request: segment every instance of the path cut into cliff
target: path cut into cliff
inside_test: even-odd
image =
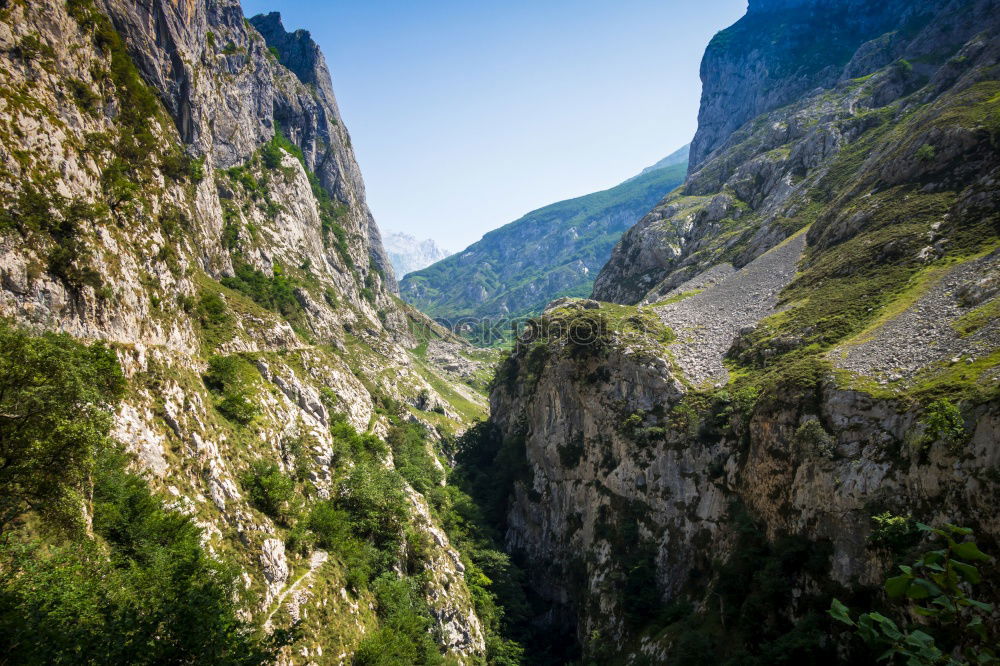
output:
[[[742,329],[753,326],[763,318],[775,313],[780,292],[789,284],[796,274],[796,268],[806,246],[806,233],[799,233],[742,268],[699,292],[675,302],[656,307],[658,317],[678,334],[678,342],[670,347],[675,360],[690,380],[696,384],[728,382],[728,372],[721,362]],[[697,288],[703,281],[695,278],[671,294],[677,298]]]

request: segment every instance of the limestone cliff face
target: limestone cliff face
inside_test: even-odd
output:
[[[118,2],[106,0],[106,10],[123,37],[144,78],[156,87],[176,124],[181,140],[198,154],[207,156],[214,167],[225,168],[243,163],[280,127],[303,152],[307,168],[318,176],[321,184],[349,209],[341,223],[348,230],[362,276],[369,272],[368,254],[382,273],[387,289],[395,290],[395,281],[381,245],[378,229],[365,201],[364,183],[350,144],[350,138],[340,116],[325,59],[307,32],[286,34],[277,13],[245,21],[239,1],[204,2]],[[268,47],[278,50],[278,60]]]
[[[715,608],[718,602],[707,596],[719,562],[729,558],[739,537],[732,507],[744,508],[763,524],[770,539],[789,534],[831,547],[823,574],[844,587],[879,584],[886,569],[886,552],[871,545],[872,513],[882,511],[974,525],[987,538],[1000,535],[995,506],[1000,490],[994,471],[1000,460],[1000,401],[975,406],[966,417],[970,436],[959,451],[940,441],[923,450],[910,445],[922,430],[920,409],[901,401],[874,399],[862,392],[839,388],[831,374],[806,391],[784,387],[749,405],[732,393],[699,400],[684,386],[683,375],[649,339],[640,344],[628,334],[618,336],[598,355],[580,358],[563,338],[523,345],[509,361],[509,380],[492,394],[493,419],[507,438],[523,441],[527,471],[515,486],[508,517],[508,546],[530,564],[532,581],[553,611],[545,617],[555,628],[569,626],[583,645],[596,631],[619,657],[634,652],[668,664],[673,638],[643,624],[656,618],[655,608],[637,622],[629,617],[630,571],[648,563],[655,574],[644,582],[655,587],[660,609],[687,597],[699,608]],[[804,575],[792,583],[804,596],[814,590],[817,582]],[[810,439],[802,434],[813,425],[824,436]]]
[[[303,618],[306,631],[289,662],[348,655],[375,622],[370,599],[348,595],[340,563],[324,553],[285,553],[283,528],[250,505],[238,480],[253,459],[266,459],[289,471],[296,462],[305,466],[313,500],[338,491],[334,413],[342,413],[354,428],[384,436],[390,423],[380,413],[384,405],[402,406],[414,421],[460,429],[486,402],[458,376],[412,356],[415,331],[460,358],[465,347],[394,297],[395,282],[365,199],[364,187],[321,54],[306,34],[287,35],[274,15],[257,20],[266,37],[244,18],[237,0],[150,0],[142,2],[45,0],[3,3],[0,19],[0,315],[35,330],[57,330],[113,344],[129,379],[129,393],[116,418],[115,431],[159,490],[176,498],[176,507],[196,517],[206,534],[206,547],[233,556],[260,604],[247,610],[274,626]],[[426,592],[444,650],[465,661],[484,650],[484,640],[458,556],[417,492],[410,492],[411,523],[428,538]],[[218,409],[223,396],[202,381],[211,360],[227,359],[240,368],[240,394],[255,408],[252,417],[234,421]],[[451,384],[456,408],[433,387]]]
[[[736,611],[758,579],[739,563],[782,570],[761,635],[785,621],[792,632],[816,622],[837,590],[874,588],[890,568],[893,554],[872,537],[872,516],[883,511],[924,521],[971,524],[991,544],[999,537],[995,509],[1000,432],[1000,322],[997,317],[1000,231],[997,82],[1000,47],[997,2],[972,0],[958,3],[752,2],[746,18],[714,39],[705,58],[705,93],[689,179],[624,236],[596,282],[592,301],[556,304],[517,346],[492,395],[493,419],[508,440],[524,446],[524,468],[511,493],[507,538],[554,609],[543,621],[574,630],[585,654],[641,655],[666,664],[696,649],[732,658],[725,646],[684,643],[691,631],[720,626],[727,637],[738,614],[763,612],[753,604]],[[817,558],[807,565],[764,560],[795,541]],[[830,645],[797,654],[808,663],[835,663]],[[949,437],[931,425],[941,409],[950,410],[957,434]],[[765,540],[748,544],[746,535],[759,528]]]
[[[691,170],[696,170],[731,133],[753,118],[794,101],[816,88],[829,88],[844,77],[851,78],[864,75],[889,62],[903,38],[897,31],[910,31],[926,22],[937,3],[896,1],[873,3],[856,0],[755,0],[750,3],[746,16],[731,27],[718,33],[708,46],[701,65],[703,88],[698,130],[691,149]],[[852,58],[860,48],[868,61],[861,63]]]
[[[900,123],[908,112],[922,104],[927,116],[913,126],[921,137],[889,137],[880,153],[881,164],[861,172],[868,187],[879,188],[917,181],[933,172],[940,173],[941,161],[919,160],[914,154],[929,137],[930,124],[947,124],[940,111],[985,78],[995,57],[995,2],[985,1],[949,3],[906,3],[908,10],[886,3],[841,8],[839,2],[828,6],[820,18],[812,3],[803,3],[803,13],[773,11],[763,2],[736,25],[717,36],[706,53],[705,82],[698,136],[692,148],[692,169],[684,187],[667,197],[623,237],[595,282],[593,298],[620,303],[635,303],[660,297],[718,262],[742,266],[783,240],[821,204],[817,186],[828,192],[840,190],[836,172],[839,159],[843,166],[876,127]],[[836,40],[846,22],[863,19],[868,11],[878,11],[877,29],[864,44],[798,53],[761,48],[762,38],[787,46],[797,43],[783,35],[794,30],[803,49]],[[972,138],[979,130],[971,121],[951,124],[947,133],[966,132],[967,138],[946,141],[958,152],[980,146],[969,158],[986,169],[992,168],[986,141]],[[953,164],[965,174],[955,179],[972,196],[972,165],[960,159]],[[798,76],[808,64],[822,78]],[[839,203],[826,209],[845,210]]]

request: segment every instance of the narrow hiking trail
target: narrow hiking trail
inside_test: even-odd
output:
[[[264,624],[265,630],[271,631],[271,620],[275,613],[282,608],[287,597],[294,592],[297,592],[307,581],[311,579],[317,569],[318,569],[329,559],[328,552],[316,550],[311,554],[309,562],[309,568],[290,585],[286,586],[273,602],[273,606],[266,618]]]

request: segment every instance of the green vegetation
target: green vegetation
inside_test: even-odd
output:
[[[102,345],[84,346],[65,335],[47,334],[35,337],[0,323],[0,398],[0,421],[2,537],[0,545],[0,651],[13,663],[173,663],[206,660],[222,664],[261,664],[271,662],[289,636],[279,631],[270,638],[241,619],[236,605],[238,570],[208,556],[201,546],[201,532],[190,518],[168,509],[139,476],[127,472],[128,459],[108,438],[112,411],[124,393],[125,383],[114,353]],[[92,528],[86,530],[84,503]]]
[[[673,638],[672,655],[679,666],[762,666],[774,664],[842,664],[837,654],[832,654],[825,640],[830,629],[823,613],[834,590],[828,576],[831,547],[825,543],[811,543],[804,539],[786,535],[769,542],[759,526],[742,510],[734,508],[737,542],[728,561],[710,563],[717,576],[704,597],[708,601],[705,614],[684,615],[682,602],[665,607],[659,623],[665,636]],[[810,590],[796,598],[795,588]],[[789,612],[794,599],[795,617]]]
[[[366,637],[355,653],[353,663],[358,666],[389,666],[400,665],[427,666],[445,663],[429,630],[433,623],[433,619],[419,593],[419,589],[413,579],[400,579],[386,573],[373,582],[373,591],[377,604],[377,610],[382,622],[378,630]]]
[[[661,321],[651,308],[602,303],[598,309],[586,309],[573,304],[547,312],[541,317],[529,321],[518,339],[519,349],[527,348],[528,352],[510,355],[498,369],[495,381],[512,386],[520,378],[524,379],[524,386],[533,387],[551,352],[558,351],[583,363],[589,359],[601,357],[614,343],[618,348],[629,348],[634,353],[662,355],[668,345],[675,341],[676,334]],[[601,379],[594,375],[593,382]]]
[[[591,291],[594,278],[610,257],[613,248],[622,234],[684,180],[688,165],[683,161],[650,171],[609,190],[550,205],[490,233],[466,250],[404,278],[401,284],[401,295],[421,310],[440,321],[456,326],[462,318],[481,320],[509,311],[509,318],[537,316],[550,301],[562,296],[587,297]],[[508,324],[504,323],[494,332],[489,324],[474,331],[456,330],[477,344],[488,346],[506,340]],[[472,301],[470,285],[481,286],[489,296],[485,302]],[[585,273],[578,268],[581,262],[589,270]],[[465,257],[474,252],[474,261]]]
[[[921,422],[925,429],[923,442],[928,444],[937,441],[943,441],[949,446],[954,448],[962,445],[968,437],[963,417],[959,407],[946,399],[940,399],[933,402],[926,408]]]
[[[320,182],[318,178],[309,168],[301,149],[285,136],[280,125],[275,128],[275,134],[271,141],[262,147],[262,158],[265,166],[269,169],[276,169],[280,167],[282,150],[293,156],[300,162],[308,177],[313,194],[317,202],[323,231],[324,242],[334,247],[348,268],[353,268],[354,264],[350,254],[346,230],[340,222],[348,210],[346,205],[333,199],[327,190]]]
[[[220,413],[232,422],[243,425],[249,424],[259,410],[252,399],[253,393],[252,388],[258,377],[257,370],[246,360],[239,356],[214,356],[209,359],[208,371],[204,377],[205,384],[219,399],[215,407]]]
[[[891,552],[898,553],[904,552],[915,545],[920,533],[915,523],[910,516],[900,516],[894,515],[889,512],[885,512],[872,517],[873,528],[869,538],[869,543],[877,547],[888,548]]]
[[[968,312],[954,322],[953,327],[962,337],[966,337],[975,333],[990,322],[1000,318],[1000,300],[993,300]]]
[[[305,330],[307,323],[304,308],[296,297],[294,291],[297,286],[293,280],[288,277],[280,264],[274,264],[270,277],[246,263],[240,263],[235,266],[235,276],[221,279],[221,284],[245,295],[262,307],[280,314],[294,326]]]
[[[16,230],[24,236],[42,235],[50,241],[46,268],[53,276],[60,279],[69,287],[77,290],[87,286],[100,289],[104,281],[90,263],[90,254],[85,242],[85,228],[101,219],[109,213],[107,207],[100,204],[89,204],[77,199],[67,199],[56,192],[38,188],[28,181],[23,187],[9,208],[0,209],[0,233],[10,230]]]
[[[984,581],[979,566],[991,563],[993,559],[981,551],[972,537],[972,530],[947,524],[940,530],[917,522],[919,530],[936,537],[943,547],[926,552],[912,566],[899,566],[901,574],[886,580],[884,589],[890,599],[907,602],[909,612],[900,614],[900,623],[877,611],[862,613],[855,621],[847,607],[837,599],[833,600],[829,613],[832,618],[851,627],[864,642],[882,652],[880,659],[911,666],[993,664],[999,663],[1000,646],[990,637],[989,624],[992,619],[993,606],[972,598],[972,589]]]
[[[101,344],[86,347],[74,342],[69,336],[49,333],[35,338],[0,320],[0,534],[29,511],[44,513],[47,519],[71,524],[81,519],[79,508],[96,451],[107,447],[111,418],[107,406],[123,398],[125,382],[114,353]]]
[[[295,508],[292,503],[295,498],[295,481],[283,473],[277,464],[263,460],[257,460],[252,463],[250,468],[240,477],[241,484],[251,505],[275,520],[286,521],[289,515],[293,513]]]
[[[917,159],[923,162],[932,162],[935,158],[936,154],[936,150],[933,145],[928,144],[924,144],[917,150],[916,155]]]

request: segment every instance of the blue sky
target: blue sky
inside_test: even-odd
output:
[[[543,205],[613,186],[689,142],[695,131],[700,90],[699,67],[703,50],[714,33],[743,16],[747,0],[506,0],[433,0],[242,0],[246,15],[280,10],[287,29],[307,28],[323,49],[333,76],[334,88],[366,181],[369,203],[381,228],[432,238],[449,250],[460,250],[489,231]]]

